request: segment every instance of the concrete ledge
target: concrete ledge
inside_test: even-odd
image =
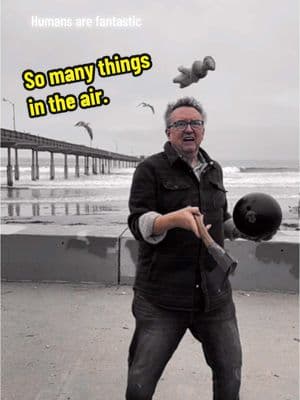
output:
[[[237,240],[233,242],[225,240],[225,247],[239,262],[235,275],[231,277],[232,287],[237,290],[263,290],[299,292],[299,255],[298,232],[281,232],[276,235],[271,242],[265,242],[257,243],[244,240]],[[137,258],[138,244],[128,230],[121,239],[120,246],[120,270],[121,284],[125,284],[132,283],[135,275],[135,265]]]
[[[134,280],[138,249],[138,244],[129,231],[123,227],[115,226],[102,227],[96,226],[4,225],[2,229],[1,245],[2,279],[8,281],[96,282],[106,284],[131,284]],[[271,242],[256,243],[244,240],[226,241],[225,247],[239,262],[238,268],[235,275],[231,279],[233,288],[239,290],[263,290],[293,292],[299,292],[299,238],[297,232],[287,232],[280,232]]]
[[[43,282],[47,281],[64,282],[99,282],[105,284],[117,284],[119,280],[119,237],[122,232],[119,228],[103,229],[95,227],[77,227],[29,226],[13,226],[2,229],[1,245],[2,249],[1,259],[2,267],[2,279],[8,281],[38,281]]]
[[[297,243],[277,241],[257,243],[241,240],[237,240],[239,241],[226,243],[226,247],[235,258],[239,261],[238,268],[235,274],[231,279],[233,289],[250,290],[275,290],[289,292],[299,292],[299,251]]]

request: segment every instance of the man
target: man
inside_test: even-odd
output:
[[[126,395],[127,400],[151,400],[157,383],[165,367],[188,328],[202,345],[206,361],[213,371],[213,384],[214,400],[238,400],[241,374],[241,348],[230,283],[227,276],[237,263],[223,250],[224,230],[234,235],[234,225],[227,209],[226,192],[223,185],[222,169],[200,146],[204,137],[206,116],[202,107],[194,98],[183,98],[168,106],[165,114],[167,141],[163,151],[148,158],[138,166],[134,175],[129,203],[130,209],[129,226],[134,236],[139,242],[139,253],[136,277],[134,287],[133,313],[136,320],[136,327],[129,351],[128,385]],[[209,226],[209,238],[205,226]]]

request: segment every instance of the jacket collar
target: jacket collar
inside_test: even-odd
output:
[[[164,150],[167,157],[171,165],[171,166],[178,160],[182,159],[182,157],[180,155],[172,145],[169,141],[167,141],[164,146]],[[212,166],[214,163],[214,162],[210,157],[206,151],[205,151],[201,148],[199,148],[199,152],[200,154],[204,159],[207,164]]]

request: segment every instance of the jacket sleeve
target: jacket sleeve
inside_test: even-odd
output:
[[[155,174],[152,166],[145,161],[138,165],[134,174],[131,188],[129,202],[129,206],[130,214],[128,218],[128,224],[129,228],[133,235],[137,240],[144,240],[144,239],[139,227],[139,220],[140,216],[150,211],[157,211],[157,186]]]
[[[226,195],[226,200],[223,210],[224,210],[224,214],[223,221],[224,223],[230,219],[232,218],[232,217],[228,210],[227,196]]]
[[[157,211],[150,211],[146,213],[145,213],[139,217],[138,222],[138,224],[139,230],[142,236],[145,241],[151,244],[155,244],[159,243],[166,237],[167,231],[157,235],[153,234],[153,228],[155,220],[157,217],[161,216],[161,214],[156,212]]]
[[[224,217],[223,218],[223,222],[224,222],[232,218],[231,214],[229,213],[228,208],[227,195],[226,198],[225,204],[223,208],[224,214],[223,212]],[[223,172],[222,168],[218,163],[221,177],[221,181],[224,188],[223,176]]]

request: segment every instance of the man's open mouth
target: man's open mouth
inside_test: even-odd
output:
[[[191,136],[189,137],[184,137],[183,140],[185,142],[195,141],[195,138]]]

